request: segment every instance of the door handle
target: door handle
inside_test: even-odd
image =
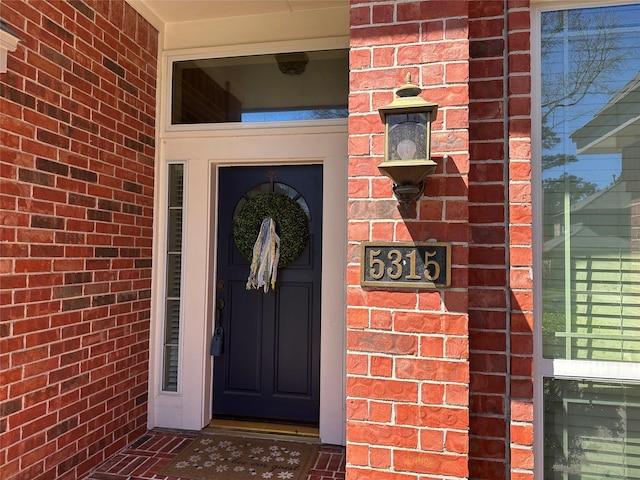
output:
[[[218,297],[216,301],[216,309],[215,328],[214,333],[211,344],[210,354],[213,356],[218,356],[222,355],[223,351],[224,339],[224,330],[221,324],[220,320],[220,316],[221,312],[225,305],[225,301],[222,297]]]

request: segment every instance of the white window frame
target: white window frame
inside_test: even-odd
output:
[[[322,126],[333,127],[347,126],[347,118],[311,120],[256,122],[201,123],[193,124],[171,124],[171,118],[173,83],[173,64],[176,62],[192,60],[229,58],[253,55],[265,55],[283,53],[290,53],[296,51],[341,50],[349,48],[349,37],[335,37],[328,39],[312,39],[300,40],[293,45],[291,41],[280,41],[246,45],[238,45],[169,51],[163,54],[164,74],[167,84],[163,92],[163,114],[164,122],[162,126],[165,137],[180,137],[189,132],[227,135],[231,133],[243,132],[247,134],[254,134],[260,130],[272,128],[295,128],[308,126],[313,127]]]
[[[543,480],[544,468],[544,379],[549,378],[573,380],[589,380],[605,382],[640,383],[640,363],[625,362],[552,359],[543,357],[542,334],[542,214],[541,129],[541,13],[547,11],[591,8],[633,4],[638,3],[626,0],[584,0],[580,2],[547,0],[533,0],[531,7],[531,65],[532,87],[532,138],[531,153],[533,230],[534,301],[534,479]]]

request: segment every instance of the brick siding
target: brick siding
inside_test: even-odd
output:
[[[470,478],[491,480],[533,478],[533,441],[532,406],[533,390],[532,275],[530,153],[530,16],[528,1],[509,1],[505,12],[505,2],[470,2],[471,168],[469,185],[470,209],[470,238],[469,322],[471,381],[470,404]]]
[[[469,75],[467,2],[388,2],[352,2],[349,142],[349,250],[347,312],[347,478],[376,480],[432,478],[466,478],[468,474],[469,421],[468,304],[469,206],[467,190],[469,167]],[[411,73],[413,82],[423,87],[422,97],[439,105],[433,128],[432,155],[439,165],[435,173],[428,178],[424,196],[414,211],[400,212],[388,178],[381,175],[377,168],[383,157],[383,127],[376,109],[393,101],[395,89],[404,82],[406,73]],[[424,241],[430,239],[452,243],[452,287],[433,291],[370,290],[359,287],[360,241]]]
[[[22,1],[2,0],[1,16],[22,39],[16,51],[9,54],[7,73],[0,74],[1,149],[0,207],[2,211],[1,243],[0,312],[0,461],[3,479],[76,479],[147,430],[147,403],[156,104],[157,32],[123,0]]]
[[[351,0],[347,312],[347,478],[376,480],[477,479],[533,479],[532,358],[533,351],[531,222],[529,5],[526,0],[448,1]],[[23,39],[0,78],[1,145],[0,206],[2,210],[0,300],[0,457],[3,479],[75,479],[146,431],[147,406],[157,48],[157,32],[123,1],[3,1],[2,16]],[[383,129],[377,109],[389,103],[408,72],[423,89],[423,98],[440,104],[433,130],[433,157],[439,163],[414,211],[399,212],[389,180],[376,169],[383,157]],[[453,281],[451,288],[420,292],[364,289],[359,286],[360,241],[435,240],[452,242]]]
[[[533,479],[532,368],[532,280],[530,172],[530,70],[528,1],[379,1],[351,0],[351,28],[348,209],[347,336],[347,479],[458,479]],[[376,109],[391,102],[395,88],[403,83],[407,71],[423,89],[422,98],[440,104],[433,128],[432,156],[439,164],[414,212],[399,213],[389,180],[376,169],[383,157],[383,128]],[[360,241],[422,241],[430,239],[452,243],[452,288],[429,291],[372,290],[359,287]]]

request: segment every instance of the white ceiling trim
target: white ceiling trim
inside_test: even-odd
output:
[[[349,0],[128,0],[132,5],[139,10],[143,9],[158,19],[164,24],[179,23],[218,18],[237,17],[278,13],[290,13],[299,11],[341,7],[349,5]]]

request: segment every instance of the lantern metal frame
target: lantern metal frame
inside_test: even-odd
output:
[[[380,116],[385,128],[384,160],[378,167],[381,172],[392,180],[394,194],[400,203],[404,205],[416,203],[424,191],[426,177],[436,169],[437,163],[431,159],[431,125],[437,114],[437,103],[428,102],[420,97],[421,88],[411,83],[411,75],[407,74],[407,83],[396,90],[397,98],[391,103],[378,109]]]

